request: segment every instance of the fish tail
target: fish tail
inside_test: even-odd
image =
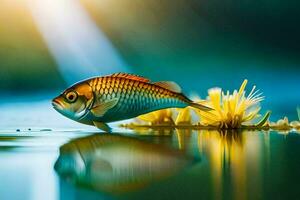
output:
[[[189,106],[190,106],[203,111],[209,111],[214,110],[214,109],[204,105],[200,103],[192,102],[192,100],[189,104]]]
[[[191,100],[183,94],[179,94],[181,95],[181,99],[189,105],[187,106],[190,106],[203,111],[211,111],[215,109],[212,108],[207,106],[200,102],[195,102]]]

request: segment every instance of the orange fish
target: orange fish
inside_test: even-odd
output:
[[[182,108],[190,106],[206,111],[212,109],[208,107],[192,101],[183,94],[180,87],[175,82],[150,82],[150,80],[139,76],[123,73],[118,73],[107,76],[91,78],[75,84],[67,89],[57,97],[53,99],[52,104],[55,110],[67,117],[81,123],[95,126],[110,133],[111,129],[106,123],[133,118],[143,114],[157,110],[174,107],[175,108]]]

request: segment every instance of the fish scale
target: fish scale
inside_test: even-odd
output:
[[[138,115],[143,113],[151,109],[151,108],[156,109],[160,106],[161,108],[168,107],[166,104],[178,104],[175,106],[179,106],[186,107],[186,102],[181,102],[175,99],[177,95],[173,94],[169,91],[158,86],[153,85],[139,81],[124,78],[112,77],[101,77],[90,80],[90,84],[93,90],[97,97],[96,99],[99,101],[103,101],[115,98],[119,98],[118,103],[115,108],[111,110],[106,114],[105,118],[116,118],[115,114],[118,113],[118,115],[128,113],[129,110],[134,115]],[[128,118],[126,115],[124,118]],[[173,101],[170,99],[173,98]]]

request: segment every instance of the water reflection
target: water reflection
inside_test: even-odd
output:
[[[94,135],[74,140],[64,145],[60,149],[60,155],[55,165],[56,171],[63,177],[77,184],[89,186],[97,190],[108,192],[120,193],[135,190],[144,187],[154,181],[161,180],[171,176],[177,173],[185,167],[194,162],[194,160],[182,152],[173,148],[169,148],[163,145],[150,143],[142,140],[118,135],[100,134]]]
[[[213,199],[246,199],[250,197],[260,198],[263,187],[263,173],[266,168],[269,168],[270,154],[270,137],[268,132],[232,130],[230,131],[204,130],[176,129],[173,135],[176,139],[177,144],[175,145],[180,149],[189,152],[194,156],[198,156],[208,161],[208,166],[204,169],[211,174],[210,179]],[[198,149],[198,154],[193,150]]]
[[[74,140],[61,147],[60,155],[55,168],[64,180],[68,180],[76,184],[71,184],[76,194],[82,189],[78,184],[84,184],[99,192],[98,195],[103,195],[103,191],[115,194],[123,194],[117,198],[126,199],[181,199],[192,199],[196,197],[207,199],[267,199],[276,197],[277,191],[282,198],[300,196],[296,186],[297,181],[300,177],[300,162],[297,156],[300,152],[300,139],[298,134],[281,135],[276,132],[250,131],[224,131],[181,129],[163,130],[159,129],[150,131],[138,130],[132,135],[127,136],[113,135],[96,135]],[[61,184],[61,194],[66,194],[66,185]],[[82,200],[87,198],[86,193],[82,193]],[[115,199],[115,195],[109,196]]]
[[[238,186],[239,189],[234,191],[237,194],[233,194],[239,199],[246,199],[238,194],[245,194],[245,163],[245,159],[244,144],[245,134],[237,131],[226,131],[222,132],[214,131],[203,131],[199,133],[198,141],[199,145],[199,151],[206,155],[211,162],[210,166],[210,170],[212,174],[212,181],[215,199],[221,199],[223,193],[224,187],[228,187],[228,185],[224,183],[224,178],[229,178],[232,182],[231,184]],[[226,177],[229,175],[231,177]]]
[[[262,189],[262,176],[263,170],[262,166],[268,167],[269,155],[269,135],[270,134],[256,131],[247,131],[233,130],[229,131],[205,130],[192,131],[186,130],[176,130],[176,136],[178,139],[178,144],[179,148],[186,148],[196,141],[191,141],[192,138],[197,139],[197,146],[200,156],[204,158],[208,161],[208,165],[206,169],[211,175],[211,186],[213,199],[247,199],[249,196],[258,198]],[[251,193],[252,190],[256,193]]]

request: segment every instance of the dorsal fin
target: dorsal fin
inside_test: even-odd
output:
[[[113,77],[118,77],[125,78],[138,81],[145,82],[150,82],[150,80],[148,79],[137,75],[125,73],[115,73],[108,76]]]
[[[171,81],[159,81],[161,82],[156,82],[153,84],[169,90],[176,93],[181,93],[182,91],[181,87],[176,83]]]

